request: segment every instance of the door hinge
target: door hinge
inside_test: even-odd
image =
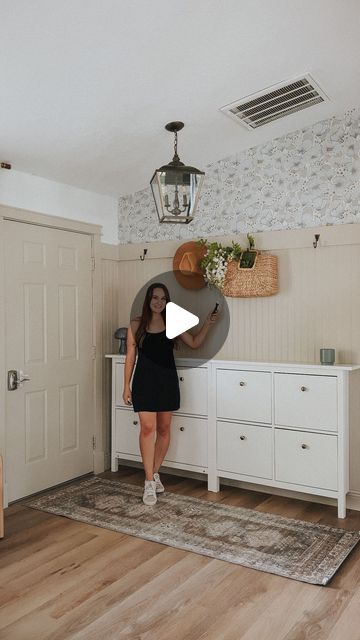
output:
[[[96,436],[92,436],[92,447],[94,451],[96,448]]]
[[[92,345],[91,350],[91,357],[94,361],[96,358],[96,345]]]
[[[94,271],[95,269],[95,257],[91,257],[91,270]]]

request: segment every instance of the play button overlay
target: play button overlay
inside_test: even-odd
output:
[[[166,303],[166,335],[168,339],[173,339],[188,330],[199,324],[199,317],[176,304],[172,302]]]
[[[165,287],[170,297],[165,301],[164,291],[157,291],[163,302],[163,322],[157,318],[149,332],[150,333],[157,331],[154,327],[164,326],[166,338],[174,341],[173,347],[176,366],[197,367],[202,366],[209,360],[216,358],[225,359],[231,357],[231,352],[221,351],[228,335],[230,324],[230,318],[227,300],[217,288],[206,286],[200,289],[187,288],[177,272],[168,271],[159,273],[148,279],[144,278],[142,286],[138,291],[134,290],[134,296],[132,306],[129,314],[128,321],[138,319],[145,313],[144,317],[151,318],[152,314],[147,297],[148,288],[155,284],[157,288]],[[215,319],[209,326],[202,344],[196,348],[191,348],[184,343],[181,337],[181,333],[188,332],[195,336],[201,331],[205,323],[214,310],[218,304]],[[147,352],[147,357],[158,363],[159,361],[157,349],[155,346],[155,351],[152,357],[151,350]],[[152,263],[144,261],[142,264],[150,270]],[[160,345],[163,338],[151,338],[153,345],[157,339]],[[155,309],[159,301],[158,295]],[[137,272],[137,278],[141,273]]]

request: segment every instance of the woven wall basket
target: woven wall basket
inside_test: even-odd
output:
[[[254,264],[251,268],[240,268],[240,261],[234,260],[229,261],[226,272],[222,292],[226,297],[262,297],[274,295],[278,292],[278,279],[277,256],[274,256],[256,251],[256,256]]]

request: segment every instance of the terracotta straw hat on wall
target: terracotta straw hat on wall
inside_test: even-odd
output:
[[[194,241],[190,241],[181,245],[176,252],[173,261],[173,268],[175,276],[180,285],[187,289],[200,289],[206,286],[206,283],[203,276],[203,270],[199,267],[199,262],[204,256],[207,250],[206,248]]]

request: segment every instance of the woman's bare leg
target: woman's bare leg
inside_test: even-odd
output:
[[[155,450],[153,472],[157,474],[168,450],[170,442],[170,428],[171,424],[172,412],[157,412],[156,429],[156,437]]]
[[[140,424],[141,428],[139,438],[140,449],[143,462],[146,480],[153,480],[154,465],[155,445],[156,423],[156,412],[139,412]]]

